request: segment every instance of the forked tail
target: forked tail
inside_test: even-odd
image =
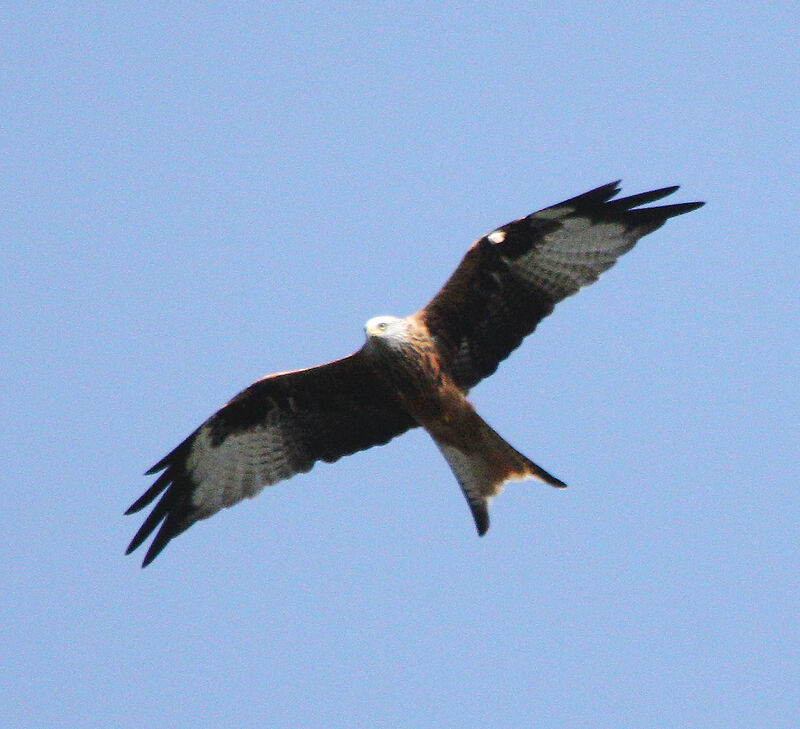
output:
[[[567,485],[541,468],[511,446],[498,434],[470,407],[469,422],[463,432],[468,433],[467,437],[456,438],[450,433],[431,433],[438,447],[444,456],[459,483],[471,509],[479,535],[483,536],[489,528],[489,508],[492,498],[501,493],[508,481],[534,479],[561,489]]]

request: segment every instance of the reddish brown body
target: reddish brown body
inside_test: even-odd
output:
[[[436,342],[419,314],[404,318],[378,317],[368,322],[366,329],[368,339],[362,351],[377,373],[388,374],[387,385],[393,389],[402,408],[429,433],[445,457],[466,495],[481,535],[488,529],[488,505],[491,498],[500,493],[507,481],[533,478],[562,488],[563,482],[550,475],[512,447],[479,416],[449,373]]]

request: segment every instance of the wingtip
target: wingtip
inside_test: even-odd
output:
[[[154,475],[158,473],[166,468],[169,462],[168,463],[168,457],[163,459],[154,465],[144,472],[144,476]]]
[[[622,180],[621,178],[614,181],[607,183],[585,193],[586,196],[607,195],[606,199],[613,197],[621,191]]]
[[[640,210],[644,212],[651,210],[658,211],[660,215],[667,219],[691,212],[705,205],[705,202],[698,201],[696,202],[680,203],[650,208],[641,208]]]
[[[141,562],[140,568],[143,569],[149,565],[153,561],[157,555],[161,551],[160,549],[156,552],[151,554],[152,550],[152,545]],[[139,547],[141,543],[138,544],[132,541],[125,551],[125,556],[128,556]]]
[[[157,532],[153,540],[150,544],[142,563],[143,568],[149,565],[164,549],[172,539],[184,531],[191,523],[183,522],[179,516],[179,512],[173,504],[169,512]]]
[[[164,548],[169,540],[168,538],[164,543],[158,544],[154,541],[148,549],[142,561],[141,566],[142,569],[146,568],[158,555]],[[129,555],[139,547],[144,540],[138,543],[134,539],[125,551],[125,556]]]
[[[129,555],[141,546],[150,534],[153,528],[149,531],[142,526],[133,538],[126,549],[125,554],[127,556]]]
[[[594,205],[602,205],[610,200],[620,192],[621,179],[616,181],[605,184],[559,203],[552,207],[559,207],[570,204],[579,206]]]

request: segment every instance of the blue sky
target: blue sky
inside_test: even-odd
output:
[[[0,336],[4,377],[0,400],[5,496],[0,516],[1,705],[12,727],[326,727],[795,727],[800,658],[798,631],[798,333],[797,254],[798,151],[797,14],[793,5],[663,3],[597,8],[596,4],[238,3],[109,4],[28,2],[7,10],[0,36]],[[644,241],[596,284],[563,304],[471,398],[483,416],[515,446],[571,485],[563,493],[537,484],[512,485],[494,504],[492,530],[481,540],[446,463],[421,431],[301,476],[187,531],[145,571],[122,553],[140,521],[121,513],[150,483],[140,475],[239,389],[266,373],[324,362],[360,347],[363,321],[378,313],[412,313],[431,297],[475,238],[502,223],[619,177],[628,193],[681,183],[674,201],[707,200],[704,209],[674,220]]]

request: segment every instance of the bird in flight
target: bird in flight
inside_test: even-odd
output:
[[[499,227],[476,241],[443,287],[425,307],[408,317],[378,316],[367,321],[364,347],[347,357],[314,367],[268,375],[238,394],[146,473],[160,474],[153,484],[125,513],[132,515],[159,499],[128,546],[128,555],[158,529],[141,565],[146,567],[172,539],[196,522],[297,473],[309,471],[317,461],[332,462],[348,454],[382,444],[419,425],[429,433],[452,470],[469,504],[479,535],[489,528],[489,504],[509,480],[534,479],[558,488],[566,485],[513,448],[478,415],[465,395],[496,368],[560,301],[593,282],[642,237],[661,227],[667,219],[699,208],[702,201],[643,207],[676,191],[674,186],[617,199],[619,181],[598,188]]]

